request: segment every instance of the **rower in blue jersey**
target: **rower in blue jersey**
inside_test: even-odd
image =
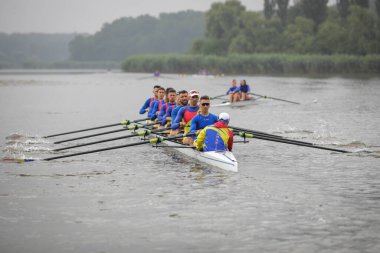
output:
[[[163,105],[165,104],[164,99],[165,94],[165,90],[163,87],[159,87],[157,92],[158,98],[158,100],[154,101],[150,107],[148,112],[148,116],[151,120],[155,120],[157,118],[158,112]]]
[[[215,115],[209,112],[210,104],[210,100],[209,96],[202,96],[200,99],[200,109],[199,113],[195,116],[193,118],[191,121],[190,132],[188,133],[193,133],[195,134],[207,126],[212,125],[218,121],[218,117]]]
[[[161,126],[170,125],[171,125],[172,119],[176,119],[175,118],[180,108],[187,105],[188,101],[188,93],[186,90],[182,90],[177,93],[176,106],[174,107],[169,107],[166,112],[164,116],[162,118]]]
[[[161,87],[159,85],[155,85],[153,88],[153,92],[154,96],[150,98],[147,99],[141,108],[139,112],[139,114],[145,114],[149,109],[153,102],[157,100],[158,99],[157,95],[158,89],[159,88]]]
[[[187,134],[190,130],[190,126],[192,118],[198,113],[199,109],[198,100],[199,102],[199,92],[195,90],[191,90],[189,94],[190,98],[189,103],[188,105],[179,109],[178,113],[175,119],[172,123],[172,130],[176,130],[183,126],[184,129],[184,134]],[[192,138],[183,138],[183,143],[188,145],[193,142]]]
[[[244,101],[245,100],[249,100],[252,98],[249,96],[249,92],[251,91],[250,87],[246,82],[246,80],[240,80],[240,85],[239,89],[240,95],[240,100]]]
[[[161,107],[158,114],[157,120],[162,124],[163,120],[163,118],[169,108],[174,108],[176,105],[176,91],[172,88],[168,88],[166,98],[168,100],[164,102],[166,103],[162,106]]]
[[[233,79],[232,82],[232,87],[231,87],[227,90],[226,94],[229,95],[229,100],[231,103],[239,101],[240,97],[239,91],[239,87],[237,87],[237,83],[235,79]]]
[[[189,98],[188,93],[186,90],[183,90],[178,93],[179,98],[179,102],[177,106],[178,107],[173,108],[170,116],[171,124],[172,125],[177,116],[180,109],[188,105]],[[180,129],[171,129],[170,134],[170,135],[174,135],[178,134],[179,130]]]

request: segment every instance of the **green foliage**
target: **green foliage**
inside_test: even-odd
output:
[[[339,12],[340,17],[344,20],[346,19],[349,13],[349,0],[337,0],[337,8]]]
[[[275,12],[276,0],[264,0],[264,15],[266,19],[271,19]]]
[[[301,0],[300,4],[304,14],[306,18],[308,18],[314,21],[316,27],[317,27],[326,19],[327,13],[327,6],[328,0],[317,0],[319,1],[311,0]]]
[[[92,35],[85,36],[81,35],[77,36],[70,44],[71,59],[75,60],[90,61],[108,60],[115,61],[122,60],[131,55],[140,54],[149,52],[153,53],[158,52],[162,53],[185,52],[190,48],[194,39],[201,37],[204,31],[204,14],[200,12],[190,11],[167,14],[160,14],[159,18],[146,15],[135,18],[121,18],[109,24],[105,24],[100,31]]]
[[[162,55],[147,55],[133,56],[126,59],[122,65],[122,69],[127,72],[153,72],[158,69],[163,72],[170,73],[192,74],[197,72],[201,69],[206,69],[215,74],[271,74],[313,74],[340,73],[345,74],[364,73],[377,74],[380,67],[380,55],[355,56],[351,55],[310,55],[288,54],[231,54],[227,56],[221,56],[211,55],[207,56],[183,54],[173,54],[171,55],[166,54]]]

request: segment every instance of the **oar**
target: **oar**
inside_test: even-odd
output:
[[[349,151],[337,149],[329,148],[316,145],[312,144],[307,144],[300,142],[287,139],[272,138],[268,137],[259,136],[249,133],[243,132],[239,132],[238,135],[244,138],[253,138],[271,141],[289,144],[295,145],[308,147],[313,148],[326,150],[344,153],[350,153]]]
[[[226,93],[212,97],[210,97],[210,101],[211,100],[217,99],[228,95],[224,94]]]
[[[129,120],[124,120],[119,123],[118,123],[107,125],[96,127],[84,129],[73,131],[56,134],[45,136],[42,138],[48,138],[53,137],[70,134],[75,133],[76,133],[93,130],[104,128],[105,128],[122,125],[128,125],[132,123],[140,122],[146,120],[150,119],[148,118],[142,118],[144,119],[139,119],[131,121]]]
[[[264,95],[257,94],[255,93],[249,92],[249,94],[261,97],[262,98],[267,98],[275,100],[277,100],[290,103],[296,104],[300,104],[300,103],[287,100],[273,97],[268,96]]]
[[[76,156],[93,153],[117,149],[146,144],[157,144],[167,140],[170,140],[178,138],[186,137],[194,135],[195,134],[189,134],[185,135],[179,135],[168,137],[158,137],[148,140],[140,142],[135,143],[131,143],[123,145],[114,146],[106,148],[99,149],[82,152],[64,155],[47,158],[42,159],[30,158],[19,158],[15,160],[18,162],[28,162],[40,160],[48,161],[53,160],[70,157]]]
[[[80,147],[97,144],[101,143],[108,142],[116,140],[125,139],[137,136],[144,136],[144,137],[153,133],[159,133],[172,128],[170,127],[166,127],[168,128],[164,128],[152,131],[150,130],[142,130],[144,131],[134,133],[129,135],[118,137],[92,142],[81,144],[78,145],[65,147],[52,150],[53,151],[59,151],[66,150],[74,148]]]
[[[55,142],[54,143],[54,144],[58,144],[71,141],[83,139],[98,136],[103,135],[120,132],[130,130],[136,130],[145,126],[149,126],[157,124],[157,122],[152,123],[143,125],[138,125],[126,126],[125,128],[121,129],[119,129],[111,131],[103,132],[95,134],[89,135],[73,138],[63,140]]]
[[[254,134],[255,136],[259,136],[273,138],[283,139],[287,140],[291,140],[291,139],[286,138],[282,136],[270,134],[263,132],[247,129],[238,127],[230,126],[230,128],[234,131],[242,131],[248,133]],[[300,141],[297,140],[297,142],[306,144],[310,144],[313,145],[313,143]],[[296,141],[294,140],[292,140],[292,141]]]

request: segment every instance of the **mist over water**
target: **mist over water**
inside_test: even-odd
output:
[[[212,77],[164,75],[165,78],[153,79],[151,74],[98,73],[94,72],[66,73],[54,73],[0,74],[0,168],[0,252],[197,252],[380,252],[380,172],[379,98],[380,94],[379,78],[308,78],[245,76]],[[228,88],[232,78],[246,79],[255,93],[301,102],[297,105],[269,99],[260,99],[252,105],[241,107],[210,107],[215,114],[225,111],[231,115],[231,125],[257,130],[353,152],[346,154],[253,139],[246,144],[235,143],[234,153],[239,163],[239,173],[232,173],[213,168],[184,156],[171,149],[153,148],[149,145],[132,147],[50,161],[38,161],[20,164],[9,162],[16,157],[42,158],[140,141],[138,137],[58,152],[51,151],[56,148],[125,135],[125,132],[59,144],[52,144],[60,140],[118,128],[111,128],[45,139],[45,135],[116,123],[122,120],[144,118],[137,113],[143,102],[151,95],[152,85],[159,84],[177,89],[198,89],[200,93],[215,96],[224,93]],[[222,102],[213,99],[212,104]]]

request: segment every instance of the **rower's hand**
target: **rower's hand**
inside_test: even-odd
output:
[[[186,123],[184,122],[180,122],[180,126],[182,127],[186,126]]]

